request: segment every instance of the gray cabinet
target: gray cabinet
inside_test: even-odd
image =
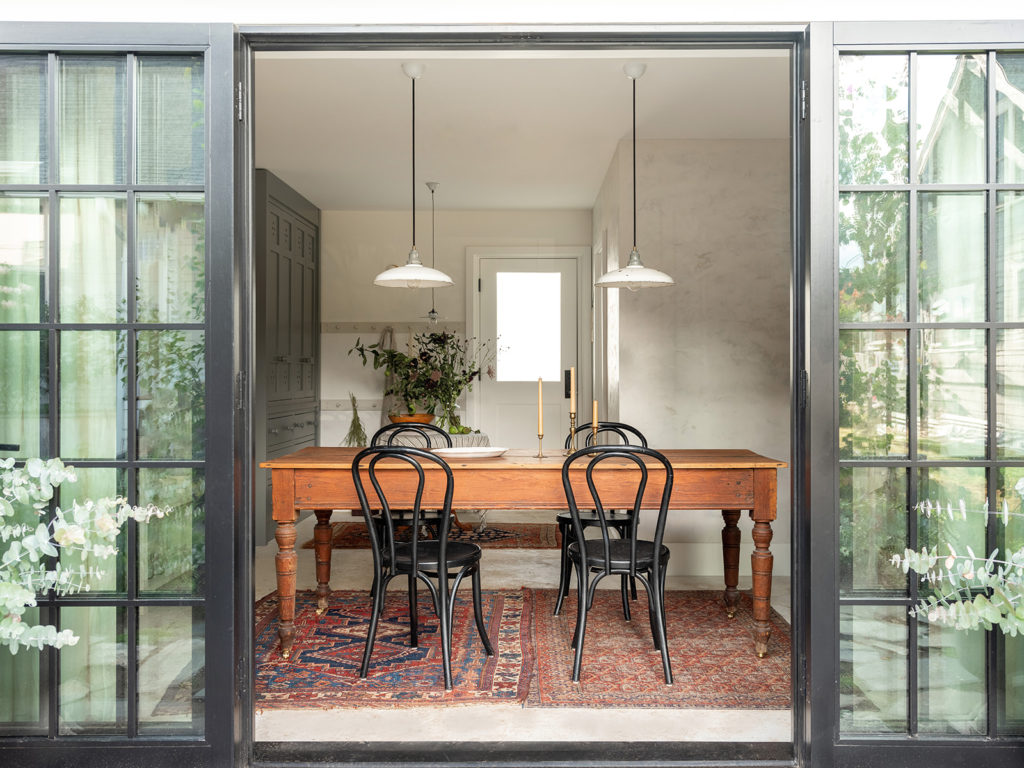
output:
[[[269,171],[255,170],[254,223],[256,311],[254,421],[256,463],[319,443],[320,324],[319,319],[319,282],[320,212],[315,206]],[[271,519],[271,489],[269,471],[257,469],[254,516],[256,543],[265,543],[273,537],[275,527]]]

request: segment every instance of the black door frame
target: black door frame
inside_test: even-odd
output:
[[[235,381],[240,362],[223,353],[236,347],[235,296],[236,227],[233,99],[235,30],[231,24],[185,24],[0,22],[0,51],[7,53],[196,53],[204,55],[207,140],[206,183],[207,307],[205,323],[206,343],[206,544],[205,625],[206,705],[203,737],[60,737],[52,724],[49,737],[14,737],[0,739],[0,762],[21,766],[75,765],[112,767],[193,765],[214,768],[230,764],[234,752],[235,679],[232,672],[237,640],[235,592],[230,585],[235,575],[237,518],[245,518],[233,461],[239,446],[236,439]],[[56,692],[56,684],[50,680],[49,691]]]
[[[239,709],[238,765],[287,766],[296,763],[363,765],[487,765],[504,766],[597,764],[606,765],[723,765],[742,760],[763,766],[806,764],[808,723],[809,561],[807,488],[804,405],[806,401],[805,349],[807,276],[806,226],[809,200],[807,189],[809,137],[804,100],[808,61],[808,26],[801,24],[767,25],[577,25],[530,27],[424,26],[241,26],[239,30],[241,109],[251,115],[253,52],[274,50],[581,49],[634,48],[640,56],[645,48],[774,47],[790,50],[792,284],[791,383],[792,550],[791,561],[793,609],[793,737],[791,743],[640,743],[560,744],[507,742],[481,745],[464,743],[372,744],[317,742],[254,743],[252,685],[254,674],[252,647],[252,523],[243,520],[238,534],[247,542],[248,562],[237,563]],[[251,145],[239,151],[249,164],[241,173],[241,196],[248,198],[254,172]],[[249,323],[243,348],[252,349],[252,309],[246,312]],[[245,269],[251,274],[252,252]],[[252,142],[252,125],[246,132]]]

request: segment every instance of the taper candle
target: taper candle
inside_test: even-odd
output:
[[[538,435],[543,434],[543,401],[542,378],[538,378],[538,427],[537,431]]]
[[[569,409],[570,413],[576,413],[576,381],[575,368],[574,366],[570,368],[570,407]]]
[[[594,399],[593,403],[593,407],[592,428],[596,435],[598,428],[598,401]]]

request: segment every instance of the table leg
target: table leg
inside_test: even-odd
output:
[[[315,567],[317,582],[317,606],[316,613],[321,616],[327,611],[330,591],[329,583],[331,567],[332,545],[332,535],[333,531],[330,521],[332,510],[315,510],[317,522],[314,528]]]
[[[738,582],[740,545],[741,535],[737,524],[741,513],[741,510],[722,510],[723,519],[725,524],[722,531],[722,538],[725,590],[724,599],[726,613],[729,618],[734,618],[737,611],[739,601]]]
[[[294,521],[278,521],[275,536],[279,549],[276,559],[277,588],[279,597],[279,624],[278,631],[282,656],[287,659],[290,655],[294,634],[294,627],[297,557],[294,548],[296,533]]]
[[[771,627],[769,619],[771,608],[770,603],[773,561],[769,547],[773,534],[770,522],[764,521],[755,521],[753,529],[754,550],[751,556],[753,587],[753,611],[755,627],[755,651],[760,658],[766,656],[768,640],[771,632]]]

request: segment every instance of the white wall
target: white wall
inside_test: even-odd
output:
[[[381,400],[384,374],[362,366],[357,356],[347,354],[360,335],[364,343],[376,341],[381,331],[369,328],[370,324],[395,326],[397,343],[402,344],[412,332],[424,329],[425,317],[430,308],[430,291],[375,287],[372,279],[391,264],[404,263],[410,246],[412,220],[408,212],[380,211],[323,211],[321,239],[322,275],[321,279],[322,359],[321,397],[325,406],[321,419],[321,445],[339,445],[348,430],[352,413],[346,409],[350,390],[363,403]],[[444,325],[463,332],[466,318],[466,248],[476,246],[588,246],[591,238],[591,210],[524,211],[436,211],[436,266],[454,278],[455,286],[435,291],[436,307]],[[417,213],[417,247],[425,264],[431,261],[430,212]],[[369,433],[380,424],[380,410],[360,406],[360,416]]]
[[[618,346],[609,343],[607,371],[618,374],[618,409],[609,408],[610,416],[640,427],[654,446],[744,448],[783,460],[789,460],[790,312],[789,150],[785,140],[743,141],[640,141],[637,145],[638,245],[645,264],[669,272],[677,282],[674,287],[636,292],[618,291],[618,308],[607,306],[608,326],[619,325]],[[623,143],[612,163],[593,216],[595,243],[606,237],[609,258],[625,260],[632,245],[630,143]],[[673,548],[673,562],[685,561],[688,573],[720,573],[722,520],[718,511],[674,515],[668,538],[684,546]],[[778,521],[773,525],[776,574],[789,573],[789,470],[779,473]],[[741,571],[749,573],[750,521],[745,519]],[[612,374],[608,390],[617,388]]]

